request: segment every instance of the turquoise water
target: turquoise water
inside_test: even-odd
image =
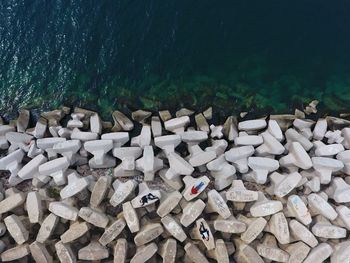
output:
[[[213,104],[217,111],[236,114],[240,111],[271,112],[289,112],[296,107],[301,109],[303,104],[316,98],[321,101],[320,108],[323,113],[344,112],[349,111],[350,93],[350,2],[345,0],[328,1],[324,0],[283,1],[277,0],[259,1],[255,0],[199,1],[138,1],[106,0],[102,1],[82,0],[1,0],[0,5],[0,114],[7,117],[15,113],[20,106],[35,109],[50,109],[63,105],[78,105],[98,110],[107,117],[113,109],[134,109],[141,107],[154,110],[168,108],[172,109],[184,106],[201,109]]]

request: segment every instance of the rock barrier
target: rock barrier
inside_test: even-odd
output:
[[[70,109],[65,107],[42,114],[35,124],[31,125],[29,110],[21,110],[17,119],[6,123],[0,119],[1,180],[0,189],[0,261],[51,263],[56,262],[69,263],[91,261],[122,263],[162,262],[166,263],[177,262],[195,263],[216,262],[222,263],[235,262],[302,262],[313,263],[329,261],[333,263],[350,262],[350,241],[348,241],[350,226],[350,121],[335,117],[328,117],[312,120],[307,117],[316,112],[315,103],[311,103],[304,112],[298,111],[293,115],[272,115],[257,119],[240,119],[230,115],[223,124],[214,122],[211,107],[201,114],[183,108],[173,115],[168,111],[161,111],[157,114],[141,110],[132,113],[131,118],[119,111],[112,112],[113,123],[102,121],[98,113],[80,108]]]

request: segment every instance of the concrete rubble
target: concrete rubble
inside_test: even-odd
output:
[[[216,121],[212,107],[198,113],[184,107],[175,113],[166,110],[156,113],[137,109],[130,115],[115,110],[112,115],[113,123],[104,121],[96,112],[79,108],[70,111],[68,107],[40,114],[36,123],[32,123],[30,110],[20,110],[17,119],[6,123],[0,117],[0,262],[72,263],[85,261],[124,263],[162,262],[166,263],[183,262],[187,263],[272,262],[322,262],[341,263],[349,262],[350,200],[350,132],[349,121],[329,116],[313,120],[317,103],[312,101],[303,111],[298,110],[294,114],[272,115],[250,120],[245,114],[239,117],[230,116],[222,123]]]

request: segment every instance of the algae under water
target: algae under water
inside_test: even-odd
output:
[[[211,105],[223,112],[238,112],[242,110],[280,113],[288,111],[314,99],[320,100],[324,112],[337,112],[349,110],[350,92],[350,2],[346,0],[327,1],[323,0],[284,1],[276,0],[259,1],[255,0],[198,1],[152,0],[137,1],[129,0],[1,0],[0,5],[0,115],[11,116],[21,107],[36,109],[51,109],[61,105],[78,105],[101,111],[106,117],[114,109],[129,108],[134,109],[140,107],[152,110],[185,106],[198,109]]]

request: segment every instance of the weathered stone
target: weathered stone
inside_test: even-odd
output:
[[[255,119],[257,120],[253,120],[243,121],[238,123],[238,129],[241,130],[249,131],[260,130],[266,127],[267,124],[265,120],[261,119]]]
[[[258,244],[257,246],[257,250],[258,254],[268,260],[270,260],[278,262],[288,262],[289,258],[289,254],[281,249],[279,248],[278,248],[276,240],[273,236],[269,235],[265,235],[265,237],[262,244]]]
[[[145,182],[139,184],[139,193],[131,202],[132,206],[135,208],[137,208],[147,206],[152,204],[156,202],[161,198],[161,194],[159,190],[150,190],[148,186]]]
[[[312,232],[309,231],[307,227],[306,227],[296,220],[292,219],[289,223],[291,235],[297,240],[301,240],[302,241],[311,247],[314,247],[318,245],[318,241],[312,233]]]
[[[312,193],[307,197],[309,206],[310,207],[325,217],[330,220],[334,220],[337,216],[337,214],[333,207],[325,200],[318,194],[314,193]]]
[[[12,210],[21,205],[25,202],[26,196],[24,193],[20,192],[18,193],[16,193],[9,196],[0,202],[0,214],[2,214]]]
[[[215,243],[215,249],[208,251],[208,256],[214,259],[219,263],[229,263],[229,257],[226,245],[223,239],[217,239]]]
[[[129,133],[125,132],[113,132],[109,133],[106,133],[101,135],[101,139],[104,140],[112,140],[113,142],[113,148],[119,148],[129,141]]]
[[[67,176],[68,180],[68,184],[60,191],[60,195],[62,199],[65,199],[73,196],[78,194],[88,187],[90,182],[89,181],[86,177],[81,177],[74,171]]]
[[[321,142],[318,143],[320,144],[316,147],[315,154],[317,156],[326,157],[336,155],[341,152],[345,150],[343,145],[341,144],[332,144],[326,145]]]
[[[92,193],[91,192],[90,203],[91,207],[98,207],[105,197],[106,197],[108,189],[109,189],[112,179],[110,176],[101,176],[97,181],[94,186]]]
[[[171,113],[167,110],[163,110],[158,112],[159,114],[159,116],[163,122],[164,122],[172,118]]]
[[[22,109],[20,110],[19,111],[19,115],[17,121],[17,131],[20,132],[25,132],[25,131],[27,128],[29,123],[30,113],[28,110]]]
[[[238,130],[236,126],[236,120],[234,116],[229,116],[226,120],[223,126],[223,130],[222,131],[225,136],[228,140],[229,141],[233,141],[238,135]]]
[[[323,119],[319,118],[314,128],[313,133],[313,138],[316,140],[322,140],[324,137],[327,130],[327,123],[326,119]]]
[[[3,252],[2,251],[1,258],[2,262],[5,262],[19,260],[24,257],[30,254],[30,252],[28,244],[22,244],[24,245],[20,245],[7,250]]]
[[[184,249],[189,258],[195,263],[209,263],[209,262],[202,252],[199,249],[196,245],[190,242],[188,242],[184,247]]]
[[[189,149],[190,155],[188,161],[191,166],[196,167],[203,165],[204,165],[213,160],[216,158],[216,153],[213,151],[204,151],[197,145],[193,145],[189,147]]]
[[[32,242],[29,247],[31,255],[35,261],[35,262],[42,263],[51,263],[53,262],[53,258],[52,257],[48,251],[45,245],[40,243],[36,241]]]
[[[76,221],[78,216],[78,209],[67,204],[62,202],[56,201],[58,202],[51,202],[49,205],[49,211],[62,218],[73,221]]]
[[[162,179],[165,184],[166,185],[172,189],[175,190],[179,191],[183,186],[183,182],[181,177],[180,175],[173,177],[175,178],[169,179],[166,176],[168,169],[164,168],[165,169],[161,169],[158,173],[159,177]]]
[[[170,213],[178,204],[180,201],[182,197],[181,193],[177,191],[174,191],[169,194],[166,195],[162,195],[162,197],[160,201],[160,204],[157,209],[157,214],[161,217],[163,217]]]
[[[113,184],[113,186],[115,191],[113,195],[111,196],[110,200],[110,204],[115,207],[123,202],[133,193],[135,188],[136,188],[137,183],[133,180],[129,180],[125,182],[122,182],[117,179]]]
[[[136,212],[131,203],[132,202],[126,202],[125,204],[124,202],[122,206],[123,210],[123,214],[128,227],[131,233],[134,233],[139,231],[140,229],[140,224],[138,216]]]
[[[248,220],[248,225],[246,229],[241,235],[241,240],[242,240],[247,244],[248,244],[254,241],[263,230],[265,227],[267,223],[267,222],[263,217],[260,217],[256,218]]]
[[[224,127],[220,125],[216,126],[212,124],[211,126],[210,124],[210,134],[211,138],[215,138],[220,139],[224,136],[222,132],[223,128]]]
[[[39,139],[44,137],[47,129],[47,120],[45,118],[41,117],[40,117],[36,123],[35,127],[26,131],[28,133],[32,135],[36,138]]]
[[[330,158],[322,157],[312,157],[313,166],[314,170],[315,168],[316,174],[320,179],[321,184],[329,184],[331,180],[331,174],[340,170],[344,167],[344,165],[341,161]]]
[[[345,227],[349,230],[350,228],[350,210],[347,206],[341,205],[336,207],[336,212],[338,213],[339,217],[342,221],[343,222]]]
[[[295,195],[292,195],[288,197],[287,205],[287,209],[289,213],[289,215],[294,217],[298,219],[299,221],[305,225],[307,225],[311,223],[312,221],[312,219],[310,214],[305,204],[299,196]]]
[[[163,233],[164,230],[161,224],[157,223],[147,223],[146,225],[141,228],[134,238],[134,243],[135,241],[136,246],[140,246],[146,244],[150,242],[156,238]]]
[[[243,174],[243,179],[248,180],[246,181],[251,181],[255,182],[259,184],[263,184],[266,182],[268,173],[274,171],[279,168],[279,164],[278,161],[270,158],[258,157],[248,157],[248,165],[253,171],[249,173],[245,174]]]
[[[226,199],[230,201],[237,202],[249,202],[256,201],[258,198],[258,192],[249,190],[246,189],[242,181],[240,180],[233,180],[231,188],[226,192]]]
[[[290,236],[288,224],[287,220],[283,212],[279,212],[272,215],[268,223],[268,231],[272,233],[277,239],[280,244],[288,244],[290,241]]]
[[[87,222],[101,228],[106,228],[107,225],[109,221],[109,218],[104,214],[93,209],[89,207],[81,207],[79,211],[79,217],[80,217]]]
[[[112,131],[118,131],[117,127],[116,129],[116,124],[120,124],[119,125],[121,128],[121,130],[128,131],[132,130],[134,127],[134,125],[132,121],[125,115],[122,112],[118,111],[114,111],[112,114],[112,116],[115,122],[115,126],[112,129]]]
[[[44,176],[48,176],[52,177],[57,185],[61,185],[65,184],[66,180],[64,172],[66,171],[70,164],[67,158],[65,157],[61,157],[48,162],[44,163],[39,166],[39,173]]]
[[[113,151],[113,155],[119,159],[123,162],[115,168],[114,171],[114,176],[118,177],[121,176],[121,177],[128,176],[134,176],[137,172],[135,171],[136,165],[135,166],[135,161],[142,153],[142,149],[139,147],[125,147],[121,148],[115,148]]]
[[[283,153],[284,153],[285,149],[283,145],[272,135],[267,131],[262,133],[261,133],[264,142],[258,148],[257,146],[256,152],[261,156],[265,156],[269,154],[280,155]]]
[[[154,142],[156,146],[160,148],[167,154],[174,152],[176,147],[181,143],[181,139],[180,135],[174,134],[176,135],[167,135],[154,138]]]
[[[49,121],[49,126],[55,126],[59,125],[59,121],[65,116],[65,112],[61,109],[51,111],[47,112],[40,113],[42,114],[40,115]]]
[[[181,108],[180,110],[176,111],[175,116],[178,118],[184,116],[190,116],[194,114],[194,111],[191,110],[186,108]]]
[[[91,132],[99,134],[101,134],[102,130],[102,122],[98,114],[93,114],[90,118],[90,128]]]
[[[309,151],[313,146],[313,144],[304,136],[300,133],[298,132],[294,129],[290,128],[285,133],[286,139],[288,143],[297,142],[307,151]]]
[[[139,247],[134,255],[131,260],[130,263],[142,263],[146,262],[156,253],[158,249],[157,245],[153,242],[149,244],[148,245]]]
[[[274,194],[275,195],[279,197],[283,197],[290,193],[294,188],[296,188],[302,178],[302,177],[298,172],[294,172],[289,174],[281,174],[277,172],[274,172],[269,176],[271,181],[271,187]]]
[[[317,246],[318,247],[313,248],[307,257],[304,261],[304,263],[321,263],[323,262],[332,254],[333,250],[333,249],[330,245],[325,243],[322,243]]]
[[[201,200],[199,199],[193,202],[189,202],[183,209],[183,212],[180,219],[180,222],[183,226],[187,227],[197,219],[205,208],[205,203]]]
[[[42,223],[37,235],[36,240],[37,241],[41,243],[45,243],[49,238],[55,229],[59,221],[59,219],[55,214],[51,213],[46,217]]]
[[[15,127],[8,125],[2,125],[1,123],[0,128],[0,149],[4,150],[9,148],[9,144],[7,140],[5,135],[9,132],[13,132],[15,131]]]
[[[120,218],[114,222],[109,226],[105,229],[105,231],[100,238],[99,241],[103,246],[105,246],[111,242],[122,232],[126,225],[126,223],[124,219]]]
[[[210,181],[210,180],[207,176],[203,176],[196,178],[194,178],[190,176],[185,176],[183,179],[183,180],[185,184],[185,188],[182,194],[185,200],[190,201],[200,195],[208,185]]]
[[[20,245],[27,241],[29,237],[29,233],[21,221],[20,218],[15,215],[11,215],[4,218],[4,222],[6,226],[7,230],[15,241],[16,243]]]
[[[175,238],[181,242],[183,242],[187,237],[187,236],[180,224],[178,223],[176,219],[169,215],[167,215],[160,219],[165,229]]]
[[[92,261],[97,260],[101,260],[109,257],[109,253],[108,249],[101,245],[99,242],[95,241],[91,241],[91,243],[86,246],[82,248],[78,251],[78,258],[81,260],[87,260]]]
[[[40,149],[36,146],[36,141],[32,141],[31,140],[30,145],[27,155],[28,157],[33,159],[35,157],[39,155],[44,153],[44,150]]]
[[[321,238],[332,239],[338,239],[346,237],[347,233],[346,229],[338,226],[333,225],[329,222],[325,221],[327,222],[317,222],[312,228],[312,233],[316,236]]]
[[[180,133],[184,131],[185,127],[190,123],[190,118],[187,116],[183,116],[181,117],[170,119],[164,122],[164,126],[166,130],[176,133]]]
[[[113,263],[125,263],[127,258],[128,244],[126,239],[122,238],[119,238],[117,242],[114,247],[113,256],[114,254],[114,259]]]
[[[224,233],[232,233],[230,234],[237,233],[241,233],[245,231],[246,229],[246,225],[245,223],[238,220],[232,216],[228,217],[230,218],[224,219],[221,217],[220,217],[213,222],[213,226],[215,230]]]
[[[215,188],[219,191],[225,188],[230,185],[235,177],[236,170],[234,166],[228,163],[226,159],[225,158],[224,153],[217,157],[217,158],[210,162],[206,165],[211,174],[215,179]]]
[[[39,154],[24,166],[22,168],[18,173],[18,176],[24,180],[29,179],[31,179],[36,176],[39,175],[39,169],[38,171],[39,166],[47,161],[47,159],[43,154]]]
[[[250,208],[250,212],[253,217],[263,217],[265,216],[274,214],[278,212],[283,209],[283,204],[279,201],[272,200],[268,200],[262,192],[259,192],[258,199]]]
[[[177,248],[177,244],[176,240],[169,238],[168,238],[161,244],[159,249],[158,250],[158,254],[163,258],[163,262],[166,263],[175,263],[176,261]]]
[[[208,139],[208,134],[205,132],[203,131],[190,130],[183,132],[179,133],[181,137],[181,140],[186,143],[190,146],[199,144],[199,143],[204,141]]]
[[[339,177],[335,177],[337,178],[333,178],[331,185],[328,192],[330,197],[333,199],[338,203],[345,203],[350,202],[350,185],[345,182],[344,179],[343,179]]]
[[[331,260],[329,260],[333,263],[349,262],[350,260],[350,256],[348,252],[350,248],[350,241],[344,241],[334,246],[334,250],[331,256]]]
[[[76,257],[69,244],[64,244],[64,243],[60,241],[55,244],[55,247],[57,256],[61,263],[75,263],[77,262]]]
[[[154,179],[155,173],[163,167],[163,160],[160,159],[154,156],[153,147],[151,146],[145,146],[144,148],[143,155],[140,159],[136,160],[136,169],[137,169],[143,172],[144,176],[144,181],[151,181]]]
[[[153,116],[151,120],[151,127],[152,133],[154,138],[156,138],[162,135],[162,125],[160,120],[158,116]]]
[[[7,230],[5,224],[1,222],[0,223],[0,237],[1,237],[5,234]]]
[[[52,137],[48,137],[50,138],[45,138],[37,139],[36,144],[37,142],[37,147],[45,151],[48,149],[51,149],[55,146],[53,145],[63,142],[67,141],[66,140],[66,138]]]
[[[73,139],[79,140],[83,142],[94,140],[96,140],[98,138],[98,134],[93,132],[81,131],[77,128],[74,128],[72,133],[71,134],[71,139],[75,140]]]
[[[286,167],[296,166],[303,169],[308,169],[312,167],[312,162],[309,156],[300,143],[296,142],[292,142],[289,147],[289,154],[279,159],[280,165]]]
[[[93,140],[84,143],[84,149],[87,149],[86,150],[94,155],[94,157],[89,160],[89,166],[92,168],[110,168],[115,166],[116,164],[116,159],[111,156],[107,155],[107,151],[108,153],[113,147],[113,141],[111,140]]]
[[[88,232],[90,228],[88,223],[84,222],[76,222],[72,224],[71,224],[68,230],[63,233],[60,237],[61,241],[64,243],[69,243],[81,237],[86,233]]]
[[[256,251],[255,249],[250,246],[246,244],[242,241],[238,239],[235,240],[236,252],[234,255],[235,262],[259,263],[264,263],[263,259],[260,256]]]
[[[208,250],[214,249],[215,247],[215,241],[211,230],[207,222],[202,218],[201,218],[197,220],[196,221],[196,225],[193,229],[191,233],[191,237],[192,239],[196,239],[202,241],[205,246]]]
[[[209,132],[209,127],[208,123],[206,119],[202,113],[198,113],[200,114],[195,115],[195,120],[197,127],[197,129],[202,131]]]
[[[52,150],[53,148],[53,151],[67,158],[70,162],[70,164],[74,164],[76,162],[77,158],[77,153],[80,149],[81,148],[81,144],[80,140],[68,140],[70,141],[65,141],[54,144]]]
[[[71,114],[72,119],[68,121],[67,126],[68,128],[72,129],[77,128],[81,128],[83,127],[83,123],[82,120],[85,116],[85,114],[83,113],[76,113],[76,112]]]
[[[152,112],[147,111],[143,110],[138,110],[133,112],[132,113],[132,119],[135,121],[142,123],[152,115]]]
[[[132,138],[131,141],[131,146],[137,146],[142,148],[142,150],[145,146],[149,146],[151,142],[151,127],[147,125],[143,125],[142,129],[141,130],[140,135]]]
[[[193,173],[194,169],[188,162],[175,152],[170,152],[167,157],[168,157],[169,164],[170,168],[166,171],[165,176],[167,179],[172,180],[180,176],[181,175],[190,175]]]
[[[24,156],[24,152],[20,149],[17,150],[10,153],[6,156],[0,159],[0,170],[6,170],[10,171],[10,177],[8,181],[11,186],[14,186],[23,181],[19,176],[18,178],[18,172],[22,167],[21,162]]]
[[[336,143],[343,144],[344,147],[348,147],[346,140],[344,143],[344,139],[345,139],[342,135],[342,131],[338,130],[333,130],[335,131],[327,131],[325,135],[325,136],[327,139],[327,143],[330,144]]]
[[[250,146],[248,145],[254,146],[258,146],[262,144],[263,142],[263,137],[259,135],[249,135],[244,132],[240,132],[238,137],[235,138],[234,142],[236,146]]]
[[[254,151],[255,151],[253,146],[244,146],[240,147],[232,148],[229,151],[225,152],[225,157],[228,162],[231,162],[235,164],[237,169],[240,173],[246,173],[248,170],[248,157],[252,155],[253,155]]]
[[[310,247],[309,247],[302,242],[297,242],[291,244],[286,247],[285,251],[290,255],[288,263],[302,263],[307,256],[310,250]]]
[[[208,199],[208,201],[205,212],[209,213],[215,212],[218,213],[222,218],[226,219],[230,217],[231,215],[231,213],[227,204],[223,197],[215,190],[213,190],[215,189],[211,190],[207,193]]]
[[[29,221],[33,224],[38,223],[42,221],[43,213],[42,200],[40,194],[37,192],[32,191],[27,194],[26,207],[28,215]]]
[[[345,174],[350,175],[350,150],[346,150],[336,155],[336,159],[342,161],[344,165],[344,168],[342,170]],[[349,145],[350,143],[350,134],[349,135]],[[349,128],[349,133],[350,133],[350,129]]]

